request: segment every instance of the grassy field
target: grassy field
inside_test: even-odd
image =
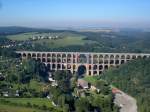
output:
[[[94,41],[82,40],[86,37],[80,36],[76,37],[66,37],[61,39],[55,40],[40,40],[33,42],[35,43],[39,43],[47,46],[53,48],[63,47],[71,45],[84,45],[86,43],[94,43]]]
[[[38,33],[35,32],[31,32],[33,33],[24,33],[13,35],[8,35],[7,37],[8,39],[22,41],[27,40],[33,36],[34,35]]]
[[[86,43],[97,43],[94,41],[88,40],[84,40],[85,36],[77,34],[67,32],[63,32],[61,33],[51,33],[50,32],[51,36],[56,36],[56,35],[61,37],[60,39],[52,40],[46,39],[33,41],[33,43],[36,43],[41,44],[48,47],[53,48],[63,47],[71,45],[84,45]],[[7,36],[8,39],[20,41],[26,40],[30,40],[28,39],[30,38],[34,35],[36,35],[39,33],[34,32],[32,33],[25,33],[14,35]],[[40,33],[40,35],[46,35],[49,33]]]
[[[54,107],[53,107],[53,106],[50,100],[49,100],[45,98],[0,98],[0,100],[4,99],[5,101],[9,101],[9,102],[8,104],[0,102],[0,112],[46,112],[46,110],[43,110],[38,107],[43,107],[44,104],[47,108],[54,108],[53,109],[55,108],[56,111],[60,111]],[[28,105],[26,104],[30,103],[31,107],[28,107],[24,105]],[[36,108],[32,106],[34,105],[38,106]],[[12,103],[15,103],[15,105],[13,104],[12,106]]]

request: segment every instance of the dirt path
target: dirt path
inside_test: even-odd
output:
[[[121,91],[120,92],[115,94],[115,98],[114,103],[118,105],[120,108],[121,106],[120,112],[137,112],[137,108],[136,99],[135,99],[132,97],[128,95]]]

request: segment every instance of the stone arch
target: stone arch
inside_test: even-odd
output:
[[[115,59],[119,59],[120,57],[121,56],[117,55],[116,54]]]
[[[98,63],[98,55],[94,54],[96,55],[93,55],[93,63],[96,64]]]
[[[121,55],[121,59],[125,59],[125,55]]]
[[[106,71],[108,69],[108,65],[105,65],[104,68]]]
[[[51,69],[51,64],[47,64],[47,67],[50,72]]]
[[[47,62],[50,63],[51,61],[51,59],[49,58],[47,58]]]
[[[93,70],[97,70],[98,67],[96,66],[98,65],[94,65],[93,68]]]
[[[52,55],[52,58],[56,58],[56,54],[54,52]]]
[[[42,57],[46,57],[46,54],[44,53],[43,52]]]
[[[52,63],[56,63],[56,58],[52,58]]]
[[[36,57],[36,53],[32,53],[32,57],[36,58],[34,57]]]
[[[26,57],[26,53],[23,53],[22,56],[25,57]]]
[[[114,59],[114,55],[110,55],[110,59]]]
[[[126,59],[130,59],[130,55],[128,55],[127,54]]]
[[[99,70],[102,70],[103,69],[103,65],[99,65]]]
[[[42,62],[46,62],[46,58],[42,58]]]
[[[37,57],[41,57],[41,53],[37,53]]]
[[[132,59],[136,59],[136,55],[132,55]]]
[[[97,75],[98,74],[97,71],[93,71],[93,75]]]
[[[30,59],[31,57],[31,52],[30,54],[29,52],[27,57]]]
[[[109,59],[109,55],[105,55],[104,58],[105,60]]]
[[[99,59],[103,59],[103,55],[99,55]]]
[[[51,57],[51,54],[49,53],[48,52],[47,57]]]
[[[52,65],[52,69],[56,69],[56,64],[53,63]]]
[[[57,64],[57,69],[60,70],[61,68],[61,64]]]

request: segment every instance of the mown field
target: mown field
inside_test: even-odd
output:
[[[52,105],[51,101],[45,98],[0,98],[0,112],[49,112],[51,110],[55,111],[53,112],[57,111],[59,112],[59,109],[57,109]],[[5,102],[3,101],[4,99],[5,101]]]

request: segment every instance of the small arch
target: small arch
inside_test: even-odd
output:
[[[39,53],[38,52],[37,57],[41,57],[41,54]]]
[[[67,58],[71,58],[72,57],[71,54],[67,54]]]
[[[53,53],[52,56],[52,58],[55,58],[56,56],[57,55]]]
[[[44,53],[43,52],[42,57],[46,57],[46,54]]]
[[[93,71],[93,74],[96,75],[98,74],[97,71]]]
[[[47,62],[51,62],[51,59],[49,58],[47,58]]]
[[[37,58],[37,61],[41,62],[41,58]]]
[[[62,58],[66,58],[66,54],[62,54]]]
[[[126,59],[130,59],[130,55],[128,55],[127,54]]]
[[[91,64],[90,66],[89,64],[89,70],[93,69],[92,68]]]
[[[55,69],[56,67],[56,65],[54,64],[52,64],[52,69]]]
[[[76,69],[76,65],[73,65],[73,69],[75,70]]]
[[[61,58],[61,54],[57,54],[57,58]]]
[[[104,64],[108,64],[108,60],[104,60]]]
[[[31,53],[28,53],[28,59],[32,58],[31,57]]]
[[[47,57],[51,57],[51,54],[49,53],[48,52]]]
[[[134,55],[133,54],[132,59],[136,59],[136,56]]]
[[[99,55],[99,59],[103,59],[103,55]]]
[[[104,58],[105,59],[109,59],[109,55],[105,55]]]
[[[57,58],[57,63],[61,63],[61,59],[59,58]]]
[[[96,70],[98,68],[97,65],[94,65],[93,68],[93,70]]]
[[[99,65],[99,70],[102,70],[103,69],[103,65]]]
[[[111,54],[110,59],[114,59],[114,55],[112,55]]]
[[[67,68],[66,67],[63,63],[62,65],[62,68],[63,70]]]
[[[125,60],[121,60],[121,64],[124,64],[125,62]]]
[[[119,59],[120,57],[121,56],[117,55],[116,54],[115,59]]]
[[[36,53],[34,53],[33,52],[32,57],[36,57]]]
[[[105,64],[104,69],[108,69],[108,65],[106,65]]]
[[[22,53],[24,54],[21,56],[26,57],[26,53]]]
[[[46,59],[44,58],[42,58],[42,62],[46,62]]]
[[[122,54],[121,59],[125,59],[125,55],[123,55]]]
[[[119,64],[120,61],[119,60],[115,60],[115,64]]]
[[[57,69],[60,70],[61,68],[61,64],[57,64]]]
[[[49,70],[51,70],[51,64],[47,64],[48,71]]]
[[[99,60],[99,64],[103,64],[103,60]]]
[[[141,59],[143,57],[140,55],[136,57],[139,59]]]
[[[110,64],[114,64],[114,60],[110,60]]]
[[[52,58],[52,63],[55,63],[56,61],[56,59],[54,58]]]

